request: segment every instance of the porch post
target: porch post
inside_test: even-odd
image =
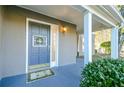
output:
[[[90,12],[86,12],[88,13],[85,13],[84,18],[84,66],[90,62],[92,62],[92,14]]]
[[[119,57],[119,33],[118,28],[114,27],[116,28],[112,28],[111,39],[111,58],[116,59]]]

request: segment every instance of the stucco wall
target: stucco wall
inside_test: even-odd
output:
[[[20,8],[19,8],[15,6],[6,6],[5,11],[3,30],[3,44],[2,42],[4,52],[3,53],[3,77],[11,76],[13,75],[24,74],[26,69],[26,29],[26,17],[28,17],[36,19],[47,22],[59,25],[60,27],[63,25],[67,26],[68,28],[68,29],[67,33],[64,33],[64,34],[60,32],[59,35],[60,36],[59,43],[59,65],[64,65],[74,63],[76,63],[76,61],[77,47],[76,26],[59,20],[51,18],[47,16],[43,15],[30,11]]]

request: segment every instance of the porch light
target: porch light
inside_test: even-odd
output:
[[[62,34],[63,33],[67,32],[67,27],[63,26],[61,29]]]

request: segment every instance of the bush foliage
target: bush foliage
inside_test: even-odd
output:
[[[107,41],[102,43],[101,42],[100,47],[105,49],[106,54],[110,54],[111,50],[111,41]]]
[[[102,58],[104,59],[100,59],[96,60],[93,62],[85,66],[86,67],[82,70],[81,77],[80,86],[83,87],[93,87],[91,86],[96,87],[124,87],[124,60],[120,59],[114,60],[115,59],[106,58]]]

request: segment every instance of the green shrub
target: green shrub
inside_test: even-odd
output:
[[[105,53],[108,54],[110,54],[111,50],[111,42],[109,41],[107,41],[102,43],[101,42],[100,47],[105,49]]]
[[[118,87],[116,86],[120,87],[124,87],[124,60],[122,59],[118,59],[116,60],[108,58],[103,58],[105,59],[100,59],[93,61],[95,62],[90,63],[87,65],[85,67],[82,71],[81,73],[81,77],[80,86],[83,87],[92,87],[90,86],[97,87]]]

